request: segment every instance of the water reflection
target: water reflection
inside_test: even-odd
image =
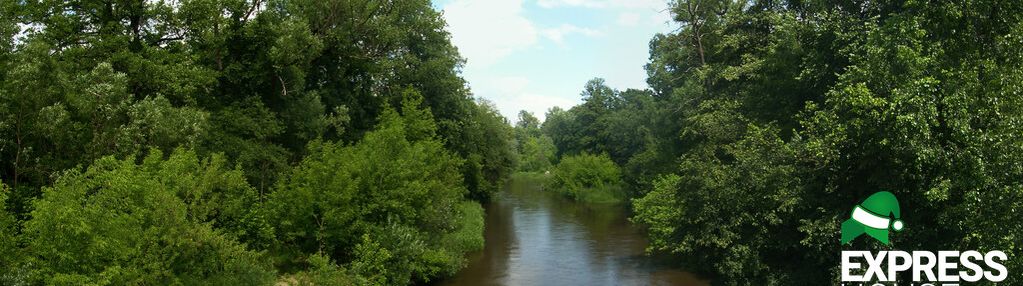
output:
[[[536,184],[523,181],[512,181],[486,209],[486,245],[484,250],[469,257],[469,266],[454,277],[440,283],[440,285],[700,285],[708,285],[689,273],[671,268],[644,255],[647,242],[638,230],[629,223],[624,208],[616,206],[598,206],[579,204],[539,190]]]

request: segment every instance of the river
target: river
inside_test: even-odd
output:
[[[511,180],[486,208],[485,249],[477,253],[469,254],[469,265],[453,277],[439,283],[446,286],[477,285],[552,285],[559,286],[582,285],[708,285],[690,273],[675,269],[644,254],[647,242],[642,233],[627,220],[627,211],[623,206],[600,205],[588,205],[571,201],[558,195],[540,190],[538,184],[522,180]]]

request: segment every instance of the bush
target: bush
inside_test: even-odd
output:
[[[309,257],[306,261],[309,266],[307,271],[300,272],[292,275],[281,277],[274,285],[295,286],[338,286],[361,285],[368,284],[368,282],[360,280],[344,268],[339,266],[332,262],[328,256],[319,253]]]
[[[249,250],[231,236],[213,228],[210,223],[199,220],[207,213],[197,213],[198,209],[219,208],[207,203],[187,199],[209,197],[200,193],[204,188],[181,189],[165,180],[193,178],[195,185],[216,186],[215,178],[232,175],[215,172],[222,166],[201,164],[192,152],[176,151],[169,160],[163,161],[161,152],[153,150],[140,166],[133,159],[119,160],[109,156],[98,160],[83,173],[70,171],[61,176],[53,187],[44,188],[42,198],[37,201],[31,219],[25,224],[24,237],[30,254],[27,260],[33,267],[34,278],[43,284],[163,284],[254,285],[271,283],[273,272],[260,254]],[[178,168],[182,166],[201,166],[201,168]],[[181,197],[191,192],[193,196]]]
[[[550,174],[550,179],[545,187],[579,201],[594,203],[617,203],[624,200],[624,193],[622,187],[621,171],[607,155],[593,155],[585,154],[564,157],[561,162],[554,167]]]
[[[482,244],[482,212],[476,204],[465,201],[466,189],[459,171],[463,161],[445,149],[435,134],[436,127],[428,113],[420,109],[415,98],[405,104],[402,116],[390,109],[385,110],[376,129],[366,134],[362,141],[350,146],[327,142],[310,144],[311,153],[280,183],[270,199],[278,222],[279,239],[287,248],[281,252],[303,255],[323,253],[371,285],[397,285],[428,281],[436,277],[452,274],[463,266],[463,253]]]

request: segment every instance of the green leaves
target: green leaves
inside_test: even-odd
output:
[[[462,206],[466,191],[459,171],[463,161],[444,149],[433,133],[435,128],[428,109],[422,108],[416,93],[407,93],[402,115],[390,109],[385,109],[376,130],[367,133],[362,141],[348,147],[340,143],[318,142],[310,146],[311,153],[278,186],[270,199],[279,228],[279,238],[285,246],[306,253],[326,253],[372,284],[406,284],[412,281],[426,281],[441,274],[450,274],[461,266],[461,253],[473,249],[469,242],[452,244],[445,240],[457,233],[460,239],[478,240],[482,238],[482,228],[463,225],[463,221],[480,221],[483,213]]]
[[[584,202],[601,203],[614,203],[623,200],[624,196],[620,169],[610,159],[607,155],[592,155],[584,153],[579,155],[565,157],[550,171],[550,181],[544,186],[552,190],[566,194],[570,198]]]
[[[9,210],[9,199],[10,189],[0,181],[0,255],[5,258],[0,262],[0,268],[7,269],[0,276],[0,283],[9,284],[19,284],[26,283],[25,278],[27,270],[23,260],[24,259],[18,235],[21,231],[19,223]]]
[[[513,167],[512,129],[492,104],[474,99],[458,72],[462,64],[440,14],[429,1],[186,0],[182,1],[80,1],[8,1],[0,4],[0,175],[10,187],[3,210],[15,219],[8,225],[0,215],[0,228],[11,227],[12,243],[0,243],[1,254],[25,253],[31,260],[9,260],[18,272],[0,277],[2,285],[32,278],[34,283],[103,284],[265,284],[272,273],[262,257],[247,248],[273,252],[277,264],[300,283],[364,283],[401,284],[451,274],[461,266],[463,253],[481,245],[482,214],[463,198],[487,200]],[[387,269],[386,274],[353,273],[336,265],[350,266],[363,234],[369,236],[366,253],[393,253],[387,259],[366,262]],[[33,232],[21,235],[19,226],[31,219]],[[146,155],[141,165],[112,158],[132,158]],[[48,242],[42,238],[71,231],[72,235]],[[181,148],[165,160],[160,154]],[[139,189],[154,190],[152,194],[135,194]]]
[[[904,204],[908,224],[919,226],[896,237],[894,245],[908,249],[1016,249],[1019,244],[1006,241],[1019,238],[1005,229],[1020,229],[1016,205],[1018,190],[1021,157],[1018,129],[1020,116],[1014,81],[1023,62],[1017,60],[1018,41],[1018,27],[1019,9],[983,1],[955,4],[922,5],[917,2],[838,4],[753,2],[724,4],[728,9],[712,11],[696,7],[720,7],[708,1],[676,1],[671,8],[683,28],[674,33],[655,37],[651,44],[650,83],[662,112],[650,120],[653,132],[645,151],[629,160],[633,166],[656,166],[679,157],[677,167],[664,170],[645,196],[635,199],[636,221],[648,225],[653,250],[677,253],[686,265],[715,273],[723,284],[751,284],[814,285],[835,276],[838,224],[847,215],[849,204],[880,189],[894,192]],[[881,247],[877,245],[854,245],[857,249]],[[683,257],[701,257],[700,261],[688,261]],[[793,256],[804,263],[793,266]],[[1021,266],[1010,263],[1010,271]]]
[[[22,179],[17,182],[36,186],[48,182],[52,173],[111,154],[124,156],[144,151],[152,146],[168,149],[180,146],[195,147],[207,129],[207,113],[195,108],[174,106],[164,97],[157,95],[153,97],[137,97],[129,93],[127,75],[115,71],[110,63],[102,63],[94,67],[87,73],[75,76],[65,73],[60,64],[37,53],[42,46],[30,46],[15,63],[16,68],[10,73],[11,77],[0,86],[3,91],[3,123],[0,127],[13,136],[12,140],[0,142],[6,155],[15,158],[3,167]]]
[[[212,229],[209,222],[230,224],[231,215],[241,215],[240,209],[251,210],[251,202],[232,209],[227,202],[211,198],[222,195],[213,192],[222,185],[217,180],[220,161],[214,160],[209,170],[201,170],[193,152],[177,151],[165,162],[160,152],[154,151],[138,166],[131,159],[122,161],[109,157],[101,159],[83,173],[72,171],[63,175],[53,187],[45,189],[43,197],[35,203],[32,219],[26,222],[24,233],[35,278],[44,283],[86,282],[104,284],[160,283],[165,284],[222,283],[267,283],[274,275],[259,254],[247,249],[230,235]],[[208,215],[215,210],[218,214],[217,220]],[[167,181],[178,177],[181,181]],[[205,171],[205,176],[194,177]]]

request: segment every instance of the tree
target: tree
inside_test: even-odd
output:
[[[0,263],[0,268],[6,269],[4,273],[0,275],[0,283],[13,285],[26,283],[25,278],[25,267],[22,260],[23,251],[18,241],[21,230],[20,225],[13,214],[8,209],[8,200],[9,188],[0,181],[0,255],[5,258]]]
[[[466,161],[463,167],[463,174],[469,191],[466,196],[477,201],[484,202],[497,192],[516,164],[513,129],[509,123],[491,102],[484,100],[479,100],[474,104],[470,116],[471,120],[465,123],[462,136],[448,141],[457,141],[461,144],[473,143],[457,148],[468,151],[465,156]]]
[[[137,98],[128,92],[128,81],[124,74],[115,72],[110,64],[101,63],[82,75],[66,74],[62,64],[47,58],[46,46],[31,44],[19,55],[1,88],[0,106],[4,132],[10,135],[0,142],[5,164],[1,167],[15,191],[16,212],[22,216],[27,214],[27,201],[39,194],[37,187],[51,182],[51,174],[111,154],[123,156],[143,152],[151,147],[170,148],[181,146],[194,146],[206,129],[206,112],[192,108],[175,107],[163,96]]]
[[[59,215],[52,204],[69,203],[59,196],[79,196],[88,202],[93,194],[79,195],[54,184],[66,173],[87,176],[73,172],[108,157],[133,158],[184,148],[196,159],[172,159],[170,165],[204,171],[196,172],[180,169],[158,171],[167,178],[154,183],[178,193],[175,200],[163,194],[136,198],[141,207],[159,210],[156,201],[168,202],[167,208],[186,213],[184,223],[174,219],[162,239],[90,233],[97,241],[84,240],[83,247],[114,240],[122,246],[146,243],[182,246],[180,241],[198,241],[221,247],[209,257],[183,256],[167,263],[197,262],[223,271],[235,262],[220,264],[219,255],[238,255],[238,267],[260,272],[255,279],[265,278],[267,264],[250,265],[248,260],[262,256],[246,249],[269,251],[287,275],[308,270],[342,275],[357,283],[389,284],[422,281],[453,272],[461,266],[462,253],[481,244],[482,213],[478,204],[462,198],[484,201],[496,192],[515,164],[512,128],[491,103],[475,99],[459,73],[463,61],[450,41],[441,13],[428,1],[310,0],[252,1],[116,1],[84,0],[76,1],[9,1],[0,3],[0,178],[11,187],[3,209],[15,218],[15,230],[32,218],[34,206],[45,205],[39,214]],[[377,200],[356,202],[346,208],[375,208],[361,203],[392,203],[375,215],[414,210],[414,218],[399,226],[377,216],[365,219],[376,223],[333,253],[324,253],[326,260],[309,257],[318,250],[303,244],[313,240],[278,240],[284,236],[268,220],[281,210],[270,202],[301,164],[323,154],[326,145],[351,158],[379,158],[385,163],[363,165],[400,169],[409,160],[431,159],[420,170],[434,170],[434,182],[408,174],[397,176],[388,191],[419,189],[425,186],[401,186],[405,180],[444,186],[442,207],[428,208],[419,200]],[[59,251],[40,253],[27,248],[23,268],[38,283],[56,283],[61,279],[114,283],[253,284],[244,282],[200,281],[209,278],[183,268],[161,274],[146,272],[164,265],[142,264],[132,251],[105,261],[94,256],[103,252],[73,253],[77,266],[58,260],[68,255]],[[400,154],[378,154],[372,149],[389,143],[374,128],[392,109],[400,109],[402,132],[407,142],[396,147]],[[72,246],[71,240],[44,242],[40,234],[55,222],[40,219],[29,244]],[[379,170],[350,171],[364,179],[359,194],[380,191],[369,183]],[[80,212],[82,225],[110,226],[99,212]],[[130,229],[153,228],[148,221],[118,221]],[[155,210],[137,216],[170,219]],[[103,281],[105,273],[129,280]],[[378,134],[371,144],[365,143],[367,134]],[[286,226],[305,231],[314,225]],[[418,157],[421,150],[436,157]],[[29,236],[16,232],[18,242]],[[45,196],[44,189],[61,190]],[[132,169],[117,167],[115,174]]]
[[[518,119],[516,122],[515,127],[526,131],[526,135],[533,136],[538,136],[539,134],[540,123],[538,118],[535,117],[532,113],[525,110],[521,110],[518,115]]]
[[[518,170],[528,172],[538,172],[548,170],[555,158],[556,149],[552,140],[542,132],[539,120],[530,112],[523,110],[519,112],[519,120],[516,122],[514,130],[518,163]]]
[[[1018,169],[1019,144],[1016,127],[1018,99],[1006,96],[1017,90],[1019,58],[1014,52],[1021,44],[1004,39],[1017,38],[1019,10],[987,2],[968,5],[924,5],[916,2],[818,3],[757,1],[725,4],[728,9],[714,15],[693,13],[704,1],[675,2],[672,10],[684,25],[679,32],[655,37],[651,44],[651,62],[647,68],[655,100],[663,107],[651,123],[654,131],[645,151],[629,160],[631,164],[660,166],[678,157],[677,166],[654,180],[649,192],[635,200],[636,221],[648,226],[653,249],[686,257],[702,257],[702,261],[681,260],[684,264],[714,274],[724,284],[814,285],[837,276],[838,228],[850,205],[879,190],[895,192],[903,206],[925,215],[913,218],[916,230],[900,233],[893,242],[901,249],[1001,249],[1009,253],[1018,248],[1007,229],[1019,229],[1019,191]],[[880,244],[856,245],[851,249],[887,249]],[[1009,272],[1021,266],[1007,261]],[[794,256],[804,263],[791,264]]]
[[[522,143],[522,150],[519,156],[519,170],[529,172],[541,172],[549,170],[555,159],[555,147],[549,136],[541,135],[538,137],[529,137],[525,139],[526,141]]]
[[[595,78],[586,83],[581,94],[583,103],[566,111],[556,107],[548,111],[544,125],[544,132],[551,137],[557,147],[559,157],[566,155],[575,155],[583,152],[596,153],[607,153],[607,121],[609,113],[619,103],[618,92],[607,86],[603,79]]]

